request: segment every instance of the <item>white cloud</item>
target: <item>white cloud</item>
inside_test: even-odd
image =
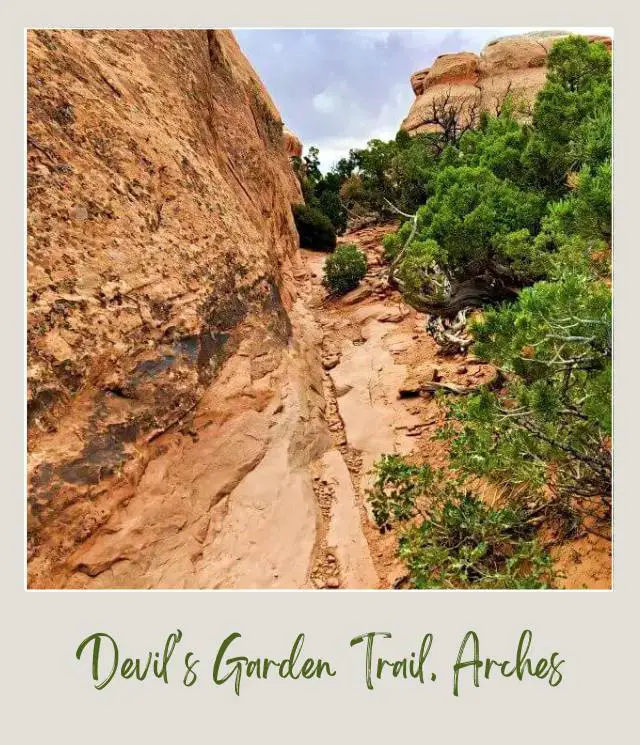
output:
[[[333,114],[338,108],[342,100],[341,96],[326,90],[315,95],[312,100],[313,107],[319,112],[323,114]]]
[[[350,149],[359,149],[365,147],[367,142],[372,139],[389,140],[396,136],[400,123],[408,112],[414,97],[408,83],[397,83],[389,87],[386,101],[374,112],[368,112],[354,100],[345,99],[340,107],[336,107],[336,112],[354,128],[354,121],[358,126],[358,131],[362,136],[351,135],[345,136],[319,137],[312,143],[305,143],[305,146],[313,144],[320,149],[320,165],[323,172],[328,171],[340,158],[347,157]]]
[[[365,48],[372,48],[378,45],[387,43],[392,33],[392,30],[370,28],[372,29],[360,29],[356,31],[356,40],[359,45]]]
[[[362,148],[366,144],[361,138],[353,137],[332,137],[324,139],[320,139],[317,144],[320,152],[320,164],[322,172],[326,172],[342,158],[348,156],[349,150]]]
[[[319,93],[312,97],[312,102],[313,108],[320,113],[325,114],[336,114],[349,101],[350,93],[349,86],[346,81],[338,81],[331,84]]]

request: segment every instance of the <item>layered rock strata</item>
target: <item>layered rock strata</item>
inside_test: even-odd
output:
[[[547,71],[546,58],[553,45],[567,34],[543,33],[501,38],[487,45],[479,55],[469,52],[442,55],[436,58],[431,67],[417,72],[411,76],[410,82],[416,97],[407,116],[400,127],[410,134],[439,130],[439,126],[434,121],[434,108],[438,109],[445,101],[459,111],[463,125],[483,109],[493,113],[499,109],[507,93],[511,95],[521,117],[525,118],[530,115],[536,95],[544,85]],[[590,36],[589,40],[603,42],[611,50],[612,41],[608,37]]]

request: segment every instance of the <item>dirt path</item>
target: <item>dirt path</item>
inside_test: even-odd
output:
[[[443,465],[446,458],[445,446],[430,441],[430,436],[442,422],[441,411],[432,399],[419,396],[400,397],[400,389],[411,391],[418,379],[444,379],[459,383],[480,382],[492,373],[485,367],[464,362],[462,356],[439,359],[437,347],[425,331],[423,315],[404,304],[399,294],[386,288],[382,258],[382,238],[393,226],[377,226],[356,231],[344,237],[342,241],[356,243],[367,256],[368,272],[360,287],[340,299],[329,299],[321,283],[325,254],[302,251],[310,275],[311,291],[310,305],[322,335],[323,387],[327,405],[326,416],[335,447],[322,458],[314,482],[316,495],[327,516],[327,527],[323,536],[322,549],[317,552],[311,578],[317,587],[392,587],[401,581],[405,573],[396,556],[397,538],[394,534],[380,535],[367,509],[367,491],[372,483],[371,469],[382,454],[393,453],[427,460],[433,465]]]

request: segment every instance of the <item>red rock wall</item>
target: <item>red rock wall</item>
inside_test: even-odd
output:
[[[204,395],[216,387],[220,366],[238,349],[249,328],[268,340],[276,359],[292,340],[289,312],[295,301],[293,274],[297,261],[297,237],[289,205],[302,199],[286,154],[280,115],[229,31],[37,31],[28,32],[28,511],[29,581],[31,586],[61,586],[72,572],[83,571],[78,549],[102,531],[112,532],[117,508],[132,499],[150,457],[148,451],[162,433],[185,423]]]

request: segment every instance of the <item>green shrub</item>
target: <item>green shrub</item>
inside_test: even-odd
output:
[[[366,256],[353,244],[341,244],[325,262],[323,283],[333,294],[343,294],[355,288],[366,274],[367,268]]]
[[[494,175],[503,180],[508,180],[521,187],[530,188],[531,173],[523,166],[522,159],[531,134],[530,129],[522,126],[515,117],[512,102],[504,102],[499,116],[490,116],[485,111],[484,126],[480,129],[467,131],[460,140],[458,159],[458,165],[479,166],[491,170]]]
[[[507,374],[507,387],[501,392],[483,391],[450,404],[450,416],[456,427],[443,431],[443,436],[451,439],[451,454],[454,465],[464,471],[517,487],[525,487],[530,494],[544,487],[551,490],[561,507],[572,508],[572,500],[577,497],[601,500],[607,505],[611,495],[611,381],[612,377],[611,292],[605,283],[570,274],[556,282],[541,282],[523,291],[515,303],[487,311],[471,329],[476,342],[473,351],[478,357],[489,360]]]
[[[383,246],[384,250],[383,254],[384,260],[390,263],[399,253],[402,247],[402,241],[400,231],[386,234],[383,239]]]
[[[317,209],[304,205],[295,205],[293,208],[293,213],[301,247],[318,250],[331,251],[336,247],[336,232],[329,218]]]
[[[347,227],[347,212],[343,205],[337,192],[327,189],[320,193],[318,200],[319,209],[329,218],[337,233],[342,236]]]
[[[489,506],[464,488],[461,482],[427,466],[411,466],[398,455],[384,455],[374,466],[375,480],[369,499],[377,524],[384,530],[388,530],[393,522],[404,523],[399,544],[399,555],[407,565],[411,586],[418,588],[505,588],[534,589],[549,586],[554,578],[551,558],[535,541],[536,525],[522,505],[513,501],[497,506]]]
[[[374,518],[379,527],[390,530],[392,518],[397,521],[409,520],[414,513],[417,498],[421,495],[433,484],[434,472],[429,465],[417,466],[407,464],[402,457],[395,455],[382,455],[381,459],[375,463],[373,471],[376,477],[374,487],[369,494],[369,501],[371,505]]]
[[[524,229],[536,232],[544,210],[544,202],[539,195],[520,189],[507,180],[501,180],[487,167],[449,167],[442,170],[436,180],[435,194],[419,212],[419,226],[415,240],[434,239],[440,247],[438,255],[434,257],[439,265],[450,277],[467,278],[489,270],[495,263],[509,265],[509,258],[500,253],[502,239],[510,233]]]
[[[540,589],[549,587],[553,579],[552,559],[535,540],[535,529],[520,506],[514,503],[498,508],[486,505],[475,496],[466,494],[455,500],[447,500],[435,506],[427,518],[419,524],[410,526],[400,538],[399,556],[406,561],[413,587],[421,589],[437,588],[498,589]]]
[[[573,36],[555,43],[547,58],[548,71],[546,84],[538,94],[533,115],[534,131],[523,156],[524,164],[536,173],[538,184],[555,196],[562,196],[567,190],[565,177],[568,171],[581,168],[585,163],[595,164],[609,158],[611,153],[611,56],[602,43],[589,43],[585,37]]]

